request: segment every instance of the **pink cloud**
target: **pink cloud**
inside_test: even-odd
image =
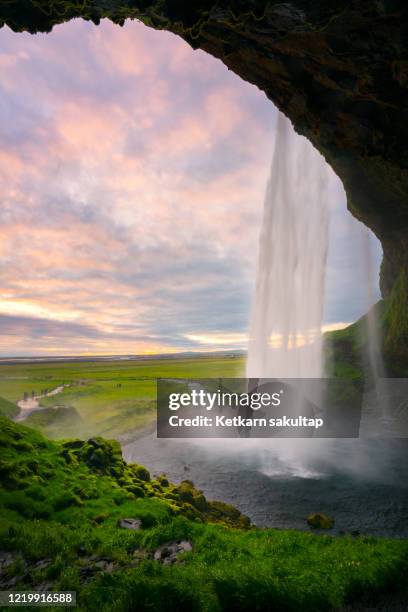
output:
[[[256,251],[258,224],[268,166],[271,136],[257,112],[274,112],[258,91],[231,75],[221,63],[201,52],[194,52],[176,36],[150,30],[137,23],[129,23],[122,29],[104,21],[99,28],[77,21],[56,28],[50,36],[15,35],[4,29],[0,32],[3,50],[0,56],[1,78],[7,109],[5,138],[0,139],[0,180],[4,198],[0,230],[1,254],[4,262],[0,316],[13,312],[21,319],[21,339],[15,336],[17,320],[13,322],[13,342],[4,342],[0,352],[23,351],[30,341],[30,352],[75,352],[79,345],[94,352],[123,352],[191,346],[186,338],[215,328],[245,326]],[[44,326],[44,338],[31,336],[29,317],[58,321],[76,321],[92,329],[95,337],[84,337],[78,327],[71,327],[77,338],[58,341],[59,326]],[[228,310],[226,297],[242,309],[235,322]],[[126,335],[120,331],[126,322]]]

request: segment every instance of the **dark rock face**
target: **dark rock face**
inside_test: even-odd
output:
[[[89,0],[83,3],[65,0],[39,2],[32,0],[11,0],[0,7],[0,25],[6,23],[16,31],[49,31],[55,24],[78,16],[98,22],[104,16],[121,25],[126,18],[139,18],[151,27],[174,31],[196,48],[200,47],[218,58],[244,79],[258,86],[292,121],[297,131],[308,137],[323,154],[343,181],[351,212],[374,231],[385,249],[380,283],[384,297],[400,301],[398,310],[406,320],[408,309],[408,156],[408,6],[404,0],[334,0],[330,2],[295,0],[286,3],[261,0],[197,0],[190,2],[178,0]],[[408,338],[406,330],[387,334],[387,350],[408,362]],[[393,320],[393,329],[398,327],[398,321]]]

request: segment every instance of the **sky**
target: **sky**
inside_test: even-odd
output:
[[[277,111],[264,94],[229,71],[221,62],[199,50],[195,51],[171,33],[153,31],[134,21],[121,28],[104,20],[99,27],[77,20],[56,27],[50,35],[15,34],[6,28],[0,29],[0,355],[128,354],[245,348],[255,274],[263,200],[272,156]],[[363,314],[369,302],[378,298],[379,244],[372,238],[368,269],[373,279],[367,290],[363,227],[348,214],[341,182],[332,175],[330,197],[332,215],[326,290],[325,328],[345,325]]]

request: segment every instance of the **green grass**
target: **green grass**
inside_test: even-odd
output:
[[[11,418],[15,417],[19,412],[19,409],[16,404],[2,397],[0,397],[0,414],[2,414]]]
[[[408,310],[406,306],[408,293],[405,276],[401,275],[386,301],[381,300],[372,307],[371,311],[344,329],[326,333],[324,337],[325,343],[325,358],[327,375],[352,380],[360,387],[365,383],[371,385],[371,367],[369,363],[369,336],[371,332],[368,323],[368,317],[372,316],[372,323],[377,326],[378,339],[382,347],[385,370],[388,377],[408,377],[407,353],[408,339]]]
[[[395,282],[390,295],[387,300],[383,320],[385,341],[384,342],[385,356],[388,362],[389,367],[395,376],[402,377],[408,377],[408,285],[407,272],[402,270]]]
[[[82,436],[101,435],[111,437],[126,436],[130,432],[139,431],[153,424],[156,416],[155,407],[156,379],[162,377],[176,378],[235,377],[243,376],[245,367],[243,358],[204,356],[189,358],[155,359],[140,361],[126,361],[24,364],[0,366],[0,395],[8,401],[14,403],[23,398],[25,392],[38,394],[45,389],[53,389],[63,384],[71,385],[57,395],[40,399],[41,406],[54,409],[42,413],[37,412],[28,417],[26,423],[38,429],[53,439],[65,436]],[[9,409],[4,411],[0,402],[0,412],[12,416]],[[73,418],[68,418],[67,407]]]
[[[136,609],[141,611],[186,610],[200,612],[235,610],[323,611],[336,609],[366,593],[382,593],[404,584],[404,574],[408,569],[408,542],[383,539],[321,536],[312,533],[249,528],[245,517],[228,505],[209,502],[188,480],[176,486],[163,477],[152,480],[145,467],[124,463],[117,442],[104,440],[53,442],[32,430],[0,417],[1,478],[0,495],[0,549],[12,554],[12,562],[4,572],[4,579],[17,579],[12,589],[31,590],[47,582],[53,590],[76,590],[80,610],[122,611]],[[174,565],[166,566],[150,558],[159,545],[188,538],[193,544],[193,551],[183,554]],[[142,530],[130,531],[119,528],[117,524],[119,518],[138,518],[142,520]],[[109,572],[97,565],[106,559],[112,564]]]
[[[324,337],[325,359],[327,375],[334,377],[351,380],[356,386],[362,389],[365,383],[370,385],[371,368],[368,361],[369,357],[368,336],[370,332],[368,321],[368,313],[357,321],[343,329],[325,333]],[[377,326],[378,335],[381,343],[383,334],[382,323],[384,308],[384,302],[381,300],[372,307],[371,315],[374,322]]]

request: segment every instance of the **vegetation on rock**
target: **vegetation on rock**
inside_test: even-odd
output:
[[[398,347],[408,346],[408,303],[405,311],[403,296],[405,295],[404,280],[402,276],[390,298],[386,301],[381,300],[372,307],[372,312],[366,314],[356,322],[343,329],[326,333],[324,337],[325,343],[325,360],[328,375],[353,381],[357,388],[362,389],[365,383],[370,384],[372,375],[369,362],[369,333],[368,318],[371,314],[378,327],[377,331],[384,355],[385,374],[390,377],[408,377],[408,364],[404,357],[398,358]]]
[[[307,516],[307,524],[316,529],[332,529],[335,522],[333,518],[329,517],[323,513],[315,513]]]

